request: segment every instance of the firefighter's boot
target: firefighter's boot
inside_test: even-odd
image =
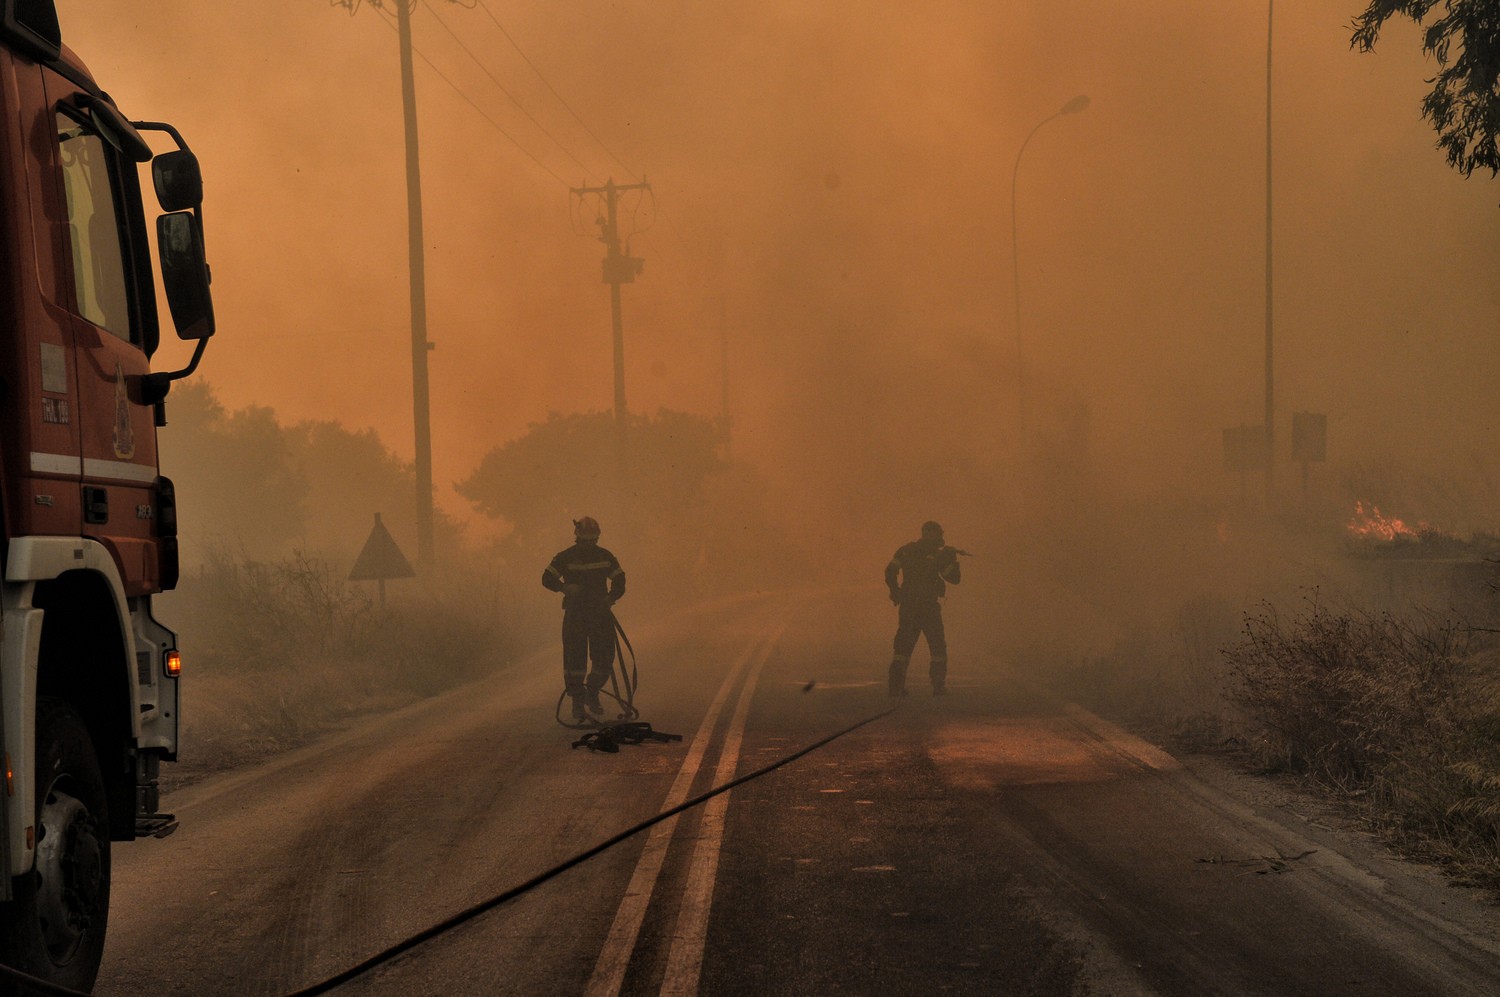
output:
[[[889,696],[894,697],[903,697],[907,695],[906,684],[906,676],[909,659],[898,656],[892,660],[889,668],[888,681]]]
[[[934,696],[941,696],[946,694],[945,682],[947,671],[947,658],[934,658],[931,663],[929,673]]]
[[[583,697],[576,695],[572,697],[572,717],[575,722],[586,722],[589,718],[588,714],[585,707],[585,702]]]
[[[583,701],[585,707],[588,713],[594,718],[602,718],[604,714],[604,710],[601,703],[598,689],[591,687],[586,689]]]

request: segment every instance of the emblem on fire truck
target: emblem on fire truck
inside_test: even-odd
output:
[[[124,461],[133,458],[135,448],[133,430],[130,417],[130,409],[126,392],[125,377],[121,366],[117,361],[115,425],[113,435],[113,446],[115,455]]]

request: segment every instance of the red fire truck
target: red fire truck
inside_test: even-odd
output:
[[[92,987],[102,953],[108,913],[111,842],[169,833],[177,823],[158,810],[158,766],[177,757],[179,720],[177,636],[152,617],[152,597],[178,581],[174,486],[158,472],[156,435],[170,383],[195,369],[214,326],[200,216],[202,184],[196,159],[170,124],[129,120],[62,42],[54,0],[0,0],[0,481],[0,738],[5,754],[0,842],[0,963],[78,991]],[[149,362],[158,345],[157,301],[141,175],[147,162],[161,213],[154,221],[163,295],[180,338],[197,341],[190,363],[181,370],[153,372]]]

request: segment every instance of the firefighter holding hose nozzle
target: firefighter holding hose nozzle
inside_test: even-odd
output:
[[[898,626],[894,639],[894,655],[889,668],[888,684],[890,697],[907,696],[906,679],[909,662],[919,636],[926,635],[930,656],[929,675],[934,696],[946,694],[947,648],[940,601],[946,593],[946,585],[960,583],[961,573],[957,558],[962,551],[945,545],[942,526],[929,520],[921,526],[921,538],[899,548],[884,571],[891,600],[899,609]]]
[[[541,582],[547,589],[563,593],[562,643],[565,690],[572,702],[572,717],[576,722],[602,718],[604,711],[598,694],[610,679],[615,651],[615,623],[611,607],[625,594],[626,576],[614,554],[598,545],[600,526],[594,518],[586,516],[574,521],[575,544],[556,555],[543,572]]]

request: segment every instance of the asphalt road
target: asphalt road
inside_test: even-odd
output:
[[[920,650],[909,699],[885,696],[883,666],[845,594],[731,600],[653,627],[629,627],[641,657],[643,718],[684,740],[624,746],[617,755],[577,749],[551,716],[559,682],[555,654],[269,762],[181,789],[166,801],[183,822],[174,837],[116,848],[112,927],[98,995],[279,995],[305,987],[542,872],[686,799],[868,719],[830,744],[647,830],[339,988],[348,995],[633,994],[1478,994],[1495,992],[1500,976],[1500,915],[1333,824],[1301,802],[1211,759],[1176,759],[1105,722],[957,656],[949,696],[927,694]]]

